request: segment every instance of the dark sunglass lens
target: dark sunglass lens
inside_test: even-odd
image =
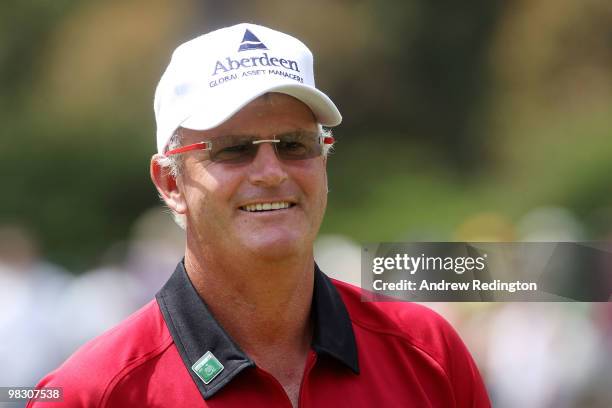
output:
[[[231,164],[242,163],[250,161],[255,155],[257,146],[253,144],[251,139],[230,137],[216,138],[212,143],[212,149],[210,153],[211,161],[216,162],[230,163]]]
[[[261,142],[272,144],[276,150],[279,158],[283,160],[301,160],[313,158],[321,155],[323,150],[319,137],[318,132],[305,132],[299,131],[276,136],[273,140],[265,141],[261,139]],[[211,140],[212,147],[209,153],[210,161],[229,164],[242,164],[249,163],[256,155],[261,143],[253,143],[260,139],[254,137],[242,136],[223,136]]]
[[[281,141],[276,146],[280,158],[286,160],[300,160],[312,158],[319,156],[322,151],[322,147],[319,141],[318,134],[314,132],[297,132],[295,133],[281,135],[277,138]]]

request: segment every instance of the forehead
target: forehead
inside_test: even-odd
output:
[[[307,105],[292,96],[279,93],[267,93],[257,98],[246,105],[228,120],[216,128],[202,131],[187,129],[182,129],[182,135],[186,140],[232,134],[237,135],[245,134],[252,135],[268,135],[298,129],[317,130],[317,122],[313,113]]]

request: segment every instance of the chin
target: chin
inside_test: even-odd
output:
[[[249,251],[261,257],[272,260],[279,260],[293,256],[298,256],[306,250],[313,250],[307,247],[308,244],[304,238],[306,235],[296,234],[294,230],[292,233],[282,233],[282,234],[271,232],[267,233],[260,231],[256,236],[252,236],[243,241],[243,247]],[[313,247],[311,242],[310,247]]]

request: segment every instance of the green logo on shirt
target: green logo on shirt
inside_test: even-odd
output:
[[[224,368],[224,367],[216,357],[208,350],[201,358],[196,361],[196,363],[192,366],[192,370],[200,377],[205,384],[209,384]]]

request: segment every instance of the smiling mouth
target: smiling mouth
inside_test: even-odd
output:
[[[261,203],[251,204],[239,207],[241,210],[249,212],[261,212],[281,210],[291,208],[297,204],[285,201],[278,201],[280,202],[275,202]]]

